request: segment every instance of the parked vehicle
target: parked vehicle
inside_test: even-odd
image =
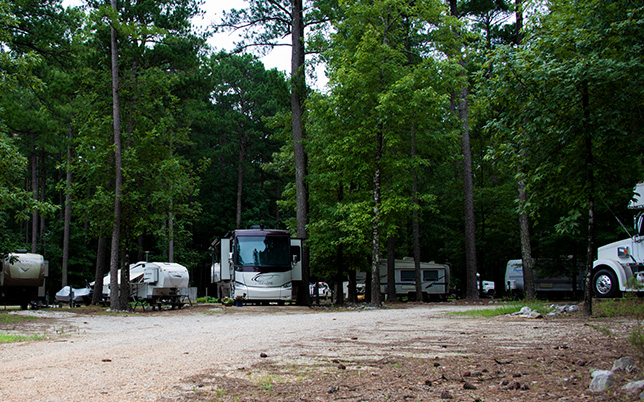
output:
[[[433,262],[420,262],[423,299],[427,301],[433,298],[444,299],[448,298],[450,277],[450,267],[446,264],[440,264]],[[414,259],[411,257],[406,257],[400,260],[395,260],[395,279],[396,297],[402,297],[406,296],[410,300],[416,300],[416,283]],[[386,295],[388,286],[387,279],[387,266],[386,261],[382,261],[379,266],[380,274],[381,291]]]
[[[174,307],[181,308],[184,304],[183,299],[188,295],[189,289],[189,274],[187,268],[177,263],[161,262],[139,262],[130,265],[130,281],[131,295],[134,300],[144,301],[153,306],[158,306],[162,304],[170,304]],[[111,275],[107,274],[104,278],[102,292],[105,299],[109,299]],[[119,269],[117,282],[120,284],[121,271]]]
[[[65,286],[59,291],[55,294],[55,299],[56,303],[61,304],[69,304],[72,297],[73,297],[73,305],[80,305],[82,304],[87,305],[91,304],[93,292],[91,288],[87,287],[83,288],[73,288],[70,286]]]
[[[629,238],[617,241],[598,248],[597,257],[593,264],[592,278],[591,283],[594,295],[599,298],[608,298],[620,296],[624,292],[644,292],[644,183],[639,182],[634,189],[634,195],[628,206],[629,209],[636,211],[634,218],[634,232],[632,236],[624,226]]]
[[[574,263],[567,259],[536,259],[534,262],[533,274],[535,286],[535,291],[537,294],[559,296],[583,290],[584,286],[584,273],[583,269],[572,270],[569,265]],[[505,274],[505,286],[506,292],[520,294],[524,294],[523,260],[519,259],[508,261]],[[574,275],[566,276],[565,273],[575,271]]]
[[[481,277],[479,273],[477,273],[477,288],[481,297],[493,297],[495,294],[495,284],[493,281],[483,280],[482,281]]]
[[[318,292],[318,296],[321,298],[331,298],[332,296],[332,291],[329,285],[325,282],[318,282],[317,285]],[[315,297],[315,292],[316,284],[314,283],[310,283],[309,288],[311,297]]]
[[[248,303],[260,303],[277,302],[281,304],[295,299],[293,292],[293,282],[302,280],[301,247],[301,239],[293,239],[287,230],[265,229],[261,227],[254,227],[249,229],[231,231],[226,237],[214,241],[211,247],[213,254],[212,275],[211,282],[217,284],[219,297],[242,298]]]
[[[0,303],[5,305],[12,304],[18,305],[23,309],[27,309],[29,305],[36,306],[39,299],[39,295],[44,298],[44,287],[48,264],[42,255],[30,253],[21,250],[10,254],[3,260],[0,273]]]

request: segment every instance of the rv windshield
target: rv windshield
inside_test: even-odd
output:
[[[237,262],[239,265],[264,266],[290,266],[290,241],[288,237],[280,236],[241,236],[237,238]]]

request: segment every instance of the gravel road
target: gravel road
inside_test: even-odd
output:
[[[484,331],[489,336],[498,336],[500,344],[516,342],[517,331],[526,331],[518,336],[526,342],[542,333],[509,323],[501,329],[494,322],[484,321],[474,329],[472,318],[443,314],[449,311],[471,309],[475,306],[436,304],[399,309],[380,309],[348,311],[318,310],[292,306],[276,307],[245,306],[241,308],[190,307],[177,311],[124,314],[89,314],[57,310],[28,311],[17,313],[41,316],[47,324],[40,324],[48,340],[0,344],[0,400],[5,401],[148,401],[173,400],[190,389],[189,377],[220,371],[235,370],[258,363],[263,353],[273,360],[300,363],[327,355],[331,357],[338,354],[377,357],[378,353],[414,355],[414,341],[434,339],[437,346],[436,354],[440,353],[440,344],[458,345],[461,337]]]

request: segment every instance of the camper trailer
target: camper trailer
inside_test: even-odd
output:
[[[6,304],[14,304],[18,305],[23,309],[27,309],[29,305],[36,306],[38,300],[44,298],[44,285],[48,265],[43,256],[39,254],[28,253],[25,251],[18,251],[7,256],[2,262],[2,266],[0,272],[0,303]]]
[[[174,307],[182,307],[184,298],[189,294],[189,274],[187,268],[177,263],[161,262],[139,262],[130,266],[130,280],[131,296],[138,301],[144,301],[154,306],[158,306],[161,304],[170,304]],[[109,298],[111,274],[107,274],[104,278],[102,291],[105,298]],[[120,269],[118,272],[118,282],[120,285]]]
[[[433,262],[420,262],[423,298],[426,301],[433,299],[444,299],[448,298],[450,278],[450,267],[446,264],[440,264]],[[413,257],[406,257],[401,260],[395,260],[395,285],[397,297],[408,297],[409,300],[416,300],[416,294],[415,265]],[[380,274],[381,292],[387,294],[387,266],[386,261],[381,261],[379,266]]]
[[[573,276],[557,275],[547,273],[549,272],[570,272],[569,267],[563,267],[564,264],[570,264],[570,261],[564,261],[544,259],[536,259],[534,265],[533,273],[536,293],[544,295],[555,295],[571,294],[577,291],[583,290],[583,283],[584,275],[583,270],[578,270]],[[523,264],[521,259],[509,260],[506,266],[505,279],[505,286],[506,292],[520,294],[524,294]]]

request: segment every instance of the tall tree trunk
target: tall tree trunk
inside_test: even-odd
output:
[[[121,254],[121,282],[119,286],[119,298],[120,310],[127,311],[131,311],[130,300],[131,295],[130,282],[130,275],[129,266],[130,264],[128,252],[127,242],[126,240],[125,245],[122,249]]]
[[[473,193],[473,184],[472,161],[469,130],[467,97],[469,92],[466,86],[462,88],[458,105],[459,113],[459,117],[462,124],[462,137],[461,141],[463,158],[464,209],[465,213],[465,240],[466,262],[466,298],[469,300],[478,300],[479,296],[477,286],[477,269],[476,252],[475,229],[475,219]]]
[[[344,295],[343,291],[344,273],[344,266],[345,268],[344,259],[344,248],[342,245],[338,245],[336,253],[336,262],[337,269],[335,277],[335,305],[340,306],[344,305]]]
[[[38,198],[38,182],[37,171],[38,159],[36,147],[32,146],[31,164],[32,178],[31,182],[32,192],[32,196],[37,202]],[[32,214],[31,241],[31,253],[37,253],[38,227],[38,212],[35,208]],[[33,134],[32,136],[32,144],[33,142]]]
[[[526,210],[527,204],[527,199],[525,178],[522,170],[520,167],[517,181],[519,208],[519,214],[520,232],[522,255],[523,276],[524,284],[525,299],[532,300],[535,298],[535,289],[533,273],[533,260],[531,251],[529,222],[529,218]]]
[[[305,81],[305,58],[304,35],[303,6],[302,0],[291,0],[292,30],[291,89],[292,136],[293,134],[296,192],[296,205],[297,237],[302,239],[303,243],[302,254],[302,283],[298,293],[298,304],[305,305],[310,305],[309,282],[310,273],[309,262],[309,248],[307,244],[308,234],[307,230],[308,216],[308,189],[305,182],[307,171],[307,158],[304,145],[305,136],[303,122],[305,92],[306,88]]]
[[[517,45],[519,45],[523,39],[523,33],[521,32],[523,28],[523,4],[522,0],[515,0],[515,7],[516,29],[516,36],[515,40]]]
[[[92,304],[97,305],[101,303],[102,299],[103,281],[106,265],[107,252],[108,244],[108,240],[105,236],[100,236],[98,240],[94,285],[94,292],[92,298]]]
[[[585,287],[583,308],[582,311],[583,315],[588,316],[592,315],[592,271],[595,254],[595,227],[594,194],[595,190],[594,167],[594,157],[592,148],[593,144],[592,137],[592,129],[590,120],[591,116],[588,84],[584,81],[582,84],[582,96],[583,122],[585,137],[585,153],[586,177],[588,201],[588,233],[587,246]]]
[[[423,301],[422,282],[420,263],[420,246],[419,213],[418,187],[417,180],[416,155],[416,138],[415,125],[412,125],[411,138],[412,175],[412,201],[413,205],[412,218],[413,244],[414,264],[416,301]]]
[[[371,281],[371,305],[377,307],[381,306],[380,278],[379,271],[379,255],[380,229],[381,177],[381,168],[380,163],[382,155],[383,139],[383,128],[381,124],[377,129],[376,136],[375,166],[373,178],[373,209],[372,232],[372,249],[371,272],[372,276]]]
[[[236,206],[236,228],[241,230],[242,206],[243,182],[243,165],[245,157],[245,149],[243,137],[243,134],[240,134],[240,138],[237,172],[237,183]]]
[[[478,300],[479,296],[477,286],[477,271],[476,252],[475,229],[475,219],[473,195],[473,184],[472,161],[468,115],[469,114],[467,98],[470,93],[465,79],[460,92],[457,96],[457,101],[458,117],[461,124],[461,149],[463,157],[464,212],[466,267],[466,298],[469,300]],[[459,18],[459,14],[456,0],[449,0],[450,12],[452,16]],[[457,48],[456,53],[463,71],[467,71],[461,50]]]
[[[168,262],[174,263],[174,251],[175,246],[174,233],[174,214],[172,209],[173,205],[173,201],[171,201],[170,206],[171,209],[169,213],[168,222]]]
[[[348,287],[347,292],[348,300],[353,303],[357,302],[357,284],[356,271],[352,270],[351,269],[348,273]]]
[[[66,175],[65,198],[64,227],[63,244],[62,267],[62,285],[63,287],[68,285],[68,273],[69,251],[70,230],[72,199],[72,173],[71,169],[72,157],[71,145],[72,135],[71,123],[68,128],[68,135],[67,156]]]
[[[115,164],[115,190],[114,217],[111,247],[110,270],[111,277],[110,286],[110,306],[112,310],[122,310],[126,307],[119,302],[119,288],[118,281],[119,259],[120,228],[121,214],[122,180],[121,132],[120,115],[119,88],[118,52],[117,39],[117,33],[113,24],[110,29],[111,35],[111,58],[112,80],[113,112],[113,128],[114,142]],[[111,0],[111,6],[113,10],[118,12],[116,0]]]
[[[396,302],[395,270],[395,240],[394,236],[390,235],[387,239],[387,302]]]

